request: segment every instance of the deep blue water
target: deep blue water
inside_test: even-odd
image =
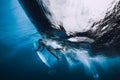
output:
[[[17,0],[1,0],[0,3],[0,80],[95,80],[120,80],[120,58],[118,57],[111,58],[105,57],[97,56],[91,59],[90,63],[90,69],[87,64],[84,63],[86,59],[84,61],[85,56],[81,61],[82,62],[71,64],[69,66],[69,63],[62,61],[60,62],[55,66],[51,68],[49,68],[43,64],[38,55],[34,52],[33,47],[33,43],[41,37],[38,33],[36,29],[24,12]],[[99,78],[95,79],[94,76],[94,74],[98,74],[99,76]],[[76,67],[75,64],[78,64]]]

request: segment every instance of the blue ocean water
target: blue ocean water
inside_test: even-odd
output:
[[[66,61],[63,60],[57,64],[53,67],[48,67],[44,64],[42,62],[39,57],[34,51],[33,47],[33,43],[41,37],[41,36],[37,31],[35,27],[26,15],[21,6],[17,0],[1,0],[0,3],[0,80],[120,80],[120,76],[119,78],[120,72],[120,58],[118,57],[108,57],[97,55],[99,56],[91,57],[88,55],[80,54],[83,53],[88,53],[89,55],[89,52],[82,50],[78,51],[77,53],[80,59],[77,61],[73,61],[68,57],[66,59]],[[65,56],[69,56],[70,55],[67,55]]]

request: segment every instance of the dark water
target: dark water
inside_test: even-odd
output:
[[[114,57],[108,58],[101,56],[97,56],[93,58],[89,57],[91,61],[87,60],[85,55],[83,58],[82,56],[80,61],[75,63],[68,63],[63,61],[58,63],[57,65],[52,68],[49,68],[42,63],[38,56],[34,51],[33,48],[33,44],[40,36],[34,26],[30,21],[24,12],[17,0],[1,0],[0,3],[0,80],[120,80],[120,58],[118,57]],[[94,78],[97,76],[99,78]]]

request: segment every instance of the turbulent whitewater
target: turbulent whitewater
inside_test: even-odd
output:
[[[81,43],[85,43],[90,46],[90,50],[94,52],[104,51],[114,50],[118,50],[119,52],[120,46],[120,22],[120,1],[118,0],[74,0],[50,0],[37,0],[33,1],[21,0],[20,1],[28,15],[32,21],[35,25],[37,29],[40,33],[45,39],[49,39],[57,41],[58,43],[63,45],[64,46],[68,45],[71,47],[78,48],[82,47],[81,44]],[[107,55],[111,54],[114,55],[114,51],[113,53],[106,53]]]

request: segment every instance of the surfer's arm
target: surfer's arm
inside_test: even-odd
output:
[[[41,47],[45,46],[44,47],[48,46],[42,41],[39,41],[39,45],[37,49],[34,51],[38,51]]]
[[[47,47],[46,43],[42,41],[41,40],[40,45]]]

